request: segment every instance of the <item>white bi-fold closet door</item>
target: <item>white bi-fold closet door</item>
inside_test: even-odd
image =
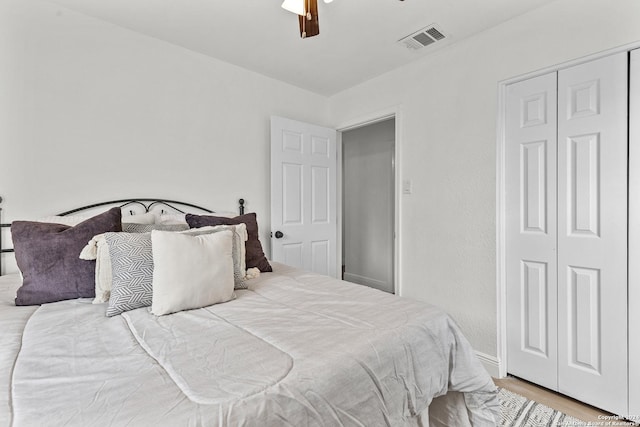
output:
[[[628,268],[629,284],[628,288],[629,308],[628,316],[629,320],[629,413],[634,421],[638,422],[640,413],[640,167],[636,166],[640,164],[640,48],[630,52],[629,125],[629,236],[628,256],[630,261]]]
[[[509,85],[507,89],[505,117],[506,240],[507,338],[507,368],[510,373],[618,414],[627,414],[627,199],[628,153],[627,121],[628,107],[628,55],[624,52]]]

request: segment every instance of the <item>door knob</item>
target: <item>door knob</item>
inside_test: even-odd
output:
[[[275,234],[275,238],[279,239],[283,237],[285,235],[280,231],[276,231]]]

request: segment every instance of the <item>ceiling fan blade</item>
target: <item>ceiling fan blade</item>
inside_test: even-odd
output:
[[[318,9],[317,0],[305,0],[305,9],[307,12],[306,16],[298,15],[299,22],[300,34],[302,38],[306,38],[318,35],[319,33]]]

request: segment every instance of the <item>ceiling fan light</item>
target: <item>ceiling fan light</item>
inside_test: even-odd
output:
[[[284,0],[281,6],[284,9],[291,12],[302,16],[306,15],[305,10],[305,4],[304,0]]]

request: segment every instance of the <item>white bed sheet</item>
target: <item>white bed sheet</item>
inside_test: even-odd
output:
[[[105,304],[92,305],[90,298],[66,301],[35,307],[14,307],[16,276],[0,277],[0,425],[26,426],[39,425],[92,426],[371,426],[454,425],[497,426],[498,410],[495,386],[452,319],[436,307],[274,263],[274,273],[263,273],[259,278],[248,282],[250,290],[237,291],[237,298],[227,303],[155,318],[146,307],[111,318],[105,317]]]

